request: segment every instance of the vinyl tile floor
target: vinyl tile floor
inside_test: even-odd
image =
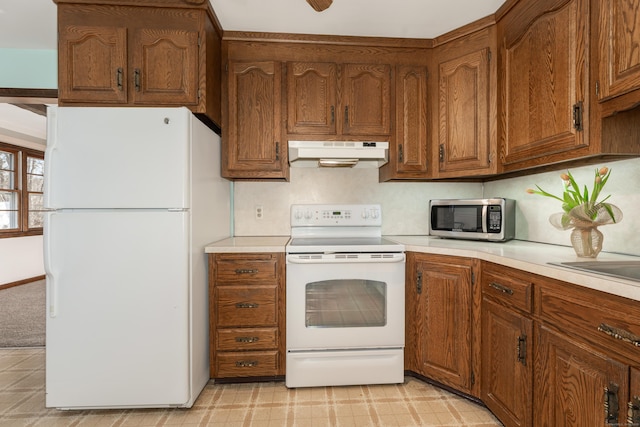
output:
[[[142,409],[63,411],[45,408],[45,352],[43,348],[0,348],[0,426],[239,426],[298,426],[302,427],[331,426],[501,426],[494,416],[484,407],[411,377],[406,378],[404,384],[286,389],[283,382],[232,384],[214,384],[212,380],[205,388],[191,409]]]

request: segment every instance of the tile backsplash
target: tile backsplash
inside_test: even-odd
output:
[[[569,246],[569,231],[559,231],[548,222],[549,215],[561,211],[560,202],[546,197],[526,194],[526,189],[537,185],[554,194],[562,193],[561,171],[545,173],[482,183],[406,182],[378,183],[378,169],[320,169],[292,168],[290,182],[235,182],[234,187],[234,235],[241,236],[288,235],[290,231],[289,212],[291,204],[308,203],[378,203],[382,205],[383,217],[383,235],[428,235],[427,213],[429,200],[435,198],[505,197],[516,199],[516,239]],[[640,216],[634,213],[640,210],[640,158],[569,169],[577,181],[591,190],[594,170],[605,165],[612,169],[611,177],[603,191],[603,195],[611,194],[610,202],[616,205],[623,211],[624,217],[620,224],[607,225],[600,228],[604,235],[603,250],[640,255]],[[257,219],[255,213],[256,205],[263,208],[263,219]]]

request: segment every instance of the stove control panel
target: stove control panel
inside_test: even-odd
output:
[[[297,204],[291,206],[291,227],[334,226],[375,226],[380,227],[382,224],[382,217],[381,206],[378,204],[342,204],[338,205],[316,204]]]

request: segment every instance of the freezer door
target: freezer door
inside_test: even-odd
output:
[[[179,406],[190,400],[189,331],[189,245],[186,231],[189,227],[189,214],[185,212],[97,211],[74,211],[65,213],[48,212],[45,221],[45,267],[47,278],[46,359],[46,407],[81,408]]]
[[[48,113],[48,131],[45,158],[45,206],[51,209],[74,208],[189,208],[189,166],[191,113],[185,108],[130,108],[52,107]]]

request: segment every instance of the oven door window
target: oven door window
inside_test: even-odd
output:
[[[334,328],[357,327],[378,327],[385,326],[387,322],[386,314],[387,284],[383,282],[372,280],[350,279],[343,279],[339,280],[326,280],[308,283],[305,290],[305,316],[307,328]]]

